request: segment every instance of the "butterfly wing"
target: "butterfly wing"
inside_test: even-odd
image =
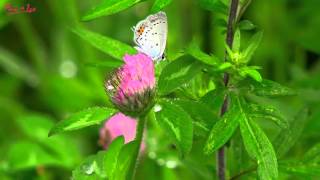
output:
[[[157,60],[161,59],[165,49],[167,36],[167,18],[164,12],[159,12],[159,13],[152,15],[148,16],[145,20],[140,21],[134,29],[134,41],[137,45],[136,49],[139,51],[144,53],[151,57],[153,60]]]

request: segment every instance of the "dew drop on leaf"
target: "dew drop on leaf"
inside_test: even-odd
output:
[[[89,175],[93,173],[94,169],[94,163],[89,163],[91,164],[84,164],[82,167],[82,168],[85,173],[85,174]]]
[[[162,107],[158,104],[157,103],[154,107],[154,112],[157,112],[161,111]]]

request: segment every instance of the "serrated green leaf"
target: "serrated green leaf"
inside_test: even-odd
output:
[[[266,119],[270,120],[274,122],[280,127],[284,129],[288,128],[289,126],[288,122],[281,113],[280,111],[272,106],[264,106],[256,104],[251,104],[249,105],[248,106],[249,114],[251,118]]]
[[[274,97],[287,96],[294,95],[297,93],[293,90],[278,83],[270,80],[263,79],[260,83],[258,82],[253,82],[251,83],[253,87],[252,91],[255,95],[269,97]]]
[[[135,54],[136,50],[132,47],[126,44],[108,37],[100,35],[100,34],[87,30],[86,29],[77,27],[77,28],[70,29],[72,30],[72,31],[90,44],[114,58],[119,60],[123,60],[122,59],[125,54]]]
[[[64,132],[69,131],[71,131],[83,128],[88,126],[95,125],[96,125],[107,119],[115,113],[116,111],[115,109],[98,107],[94,107],[92,108],[86,109],[71,115],[70,117],[57,123],[49,132],[49,136],[51,136],[55,134]]]
[[[157,121],[160,125],[165,131],[168,135],[175,143],[183,156],[184,156],[190,152],[192,146],[193,134],[193,129],[192,120],[190,116],[180,107],[174,103],[165,101],[161,101],[159,105],[160,109],[156,113],[156,117]]]
[[[248,20],[243,20],[238,23],[238,28],[241,30],[251,30],[257,27],[250,21]]]
[[[290,120],[289,128],[283,130],[278,134],[274,140],[274,144],[278,157],[281,157],[288,152],[293,145],[297,142],[306,124],[308,115],[308,110],[306,109],[302,109],[302,110],[298,112],[294,119],[291,122]]]
[[[238,52],[240,50],[241,38],[240,29],[236,29],[234,36],[234,40],[232,45],[232,49],[234,52]]]
[[[218,64],[221,60],[213,55],[209,55],[203,52],[197,44],[194,41],[190,43],[186,50],[186,53],[190,55],[196,59],[197,60],[201,61],[201,62],[209,65],[213,65],[213,66]]]
[[[256,70],[252,68],[248,67],[245,67],[239,70],[240,75],[244,77],[248,76],[255,80],[255,81],[260,82],[262,81],[262,77],[260,73]]]
[[[262,32],[258,32],[250,39],[249,44],[248,46],[243,53],[243,59],[242,61],[246,63],[250,61],[254,53],[258,47],[262,39],[263,35],[263,33]]]
[[[194,129],[194,133],[197,135],[206,135],[211,129],[213,124],[217,121],[218,117],[217,116],[209,107],[204,104],[200,102],[188,100],[176,100],[173,102],[183,108],[184,112],[185,110],[193,120]]]
[[[90,10],[80,19],[83,21],[87,21],[95,19],[102,16],[105,16],[117,13],[126,9],[140,2],[142,0],[103,0],[103,2]]]
[[[204,147],[204,154],[208,154],[212,153],[224,145],[231,137],[238,126],[239,122],[239,107],[236,102],[235,104],[232,99],[230,100],[232,100],[230,109],[226,112],[220,120],[218,120],[216,124],[215,124],[210,132],[207,140]]]
[[[240,127],[241,133],[245,147],[250,157],[256,160],[258,165],[258,171],[259,179],[267,179],[265,180],[273,179],[277,179],[278,175],[278,167],[276,155],[272,145],[268,138],[265,134],[255,122],[251,120],[246,111],[246,109],[239,99],[237,99],[240,109]]]
[[[151,9],[152,14],[153,13],[157,12],[161,10],[165,7],[169,5],[172,1],[173,0],[155,0],[155,1]]]
[[[279,163],[279,170],[283,172],[285,172],[291,175],[294,174],[300,175],[315,176],[320,177],[320,164],[310,163],[292,162],[282,162],[284,163]]]
[[[184,56],[166,65],[162,71],[162,72],[159,78],[158,87],[159,93],[163,95],[169,93],[183,84],[188,82],[195,77],[195,75],[201,71],[202,65],[198,62],[193,59],[186,56]]]

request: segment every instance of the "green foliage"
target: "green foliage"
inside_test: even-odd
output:
[[[97,107],[93,107],[78,112],[74,114],[73,114],[66,119],[61,121],[58,123],[53,127],[52,128],[49,133],[49,136],[60,133],[68,131],[71,131],[83,128],[88,126],[100,124],[101,122],[106,120],[113,115],[116,111],[116,110],[108,108]]]
[[[206,64],[215,66],[216,65],[220,62],[222,61],[218,59],[218,58],[213,55],[210,56],[202,51],[201,50],[199,46],[194,42],[194,41],[190,43],[186,50],[186,53],[190,55],[196,59],[197,60],[201,61],[201,62]]]
[[[241,103],[239,99],[236,100],[239,105],[240,111],[240,127],[241,133],[245,147],[250,157],[256,160],[258,167],[258,174],[261,179],[278,179],[278,169],[277,158],[275,152],[271,143],[266,135],[256,123],[256,122],[251,120],[246,111],[246,106]]]
[[[6,71],[14,76],[18,78],[20,78],[26,81],[30,84],[33,85],[38,81],[39,81],[37,76],[29,66],[24,63],[21,59],[7,50],[4,49],[0,47],[0,66]]]
[[[111,15],[124,10],[140,2],[142,0],[103,0],[103,2],[90,10],[82,18],[83,21],[87,21],[95,19],[99,17],[104,16]]]
[[[193,129],[192,120],[190,116],[180,107],[174,103],[173,102],[161,101],[161,103],[155,107],[157,112],[156,113],[156,117],[157,121],[162,128],[166,131],[168,135],[175,143],[180,151],[182,156],[183,156],[187,155],[190,151],[192,146],[193,134]]]
[[[242,77],[244,77],[248,76],[252,78],[253,79],[258,82],[262,82],[263,78],[262,80],[261,74],[254,68],[256,67],[251,68],[253,67],[244,67],[240,69],[239,72]]]
[[[263,35],[263,33],[262,32],[258,32],[250,39],[248,47],[244,50],[244,52],[243,57],[244,55],[243,61],[245,62],[249,62],[251,59],[254,53],[258,47],[262,39]]]
[[[279,168],[280,170],[285,172],[289,174],[302,175],[305,177],[307,177],[314,176],[319,177],[320,171],[320,165],[318,164],[307,163],[295,162],[284,162],[279,164]]]
[[[130,177],[133,175],[128,174],[131,167],[135,160],[133,159],[134,155],[133,155],[137,150],[137,142],[135,141],[129,142],[131,143],[123,144],[124,140],[123,136],[120,136],[111,143],[106,151],[101,151],[94,155],[90,156],[79,166],[73,171],[72,175],[74,179],[108,179],[113,180],[122,179],[126,179],[126,177]]]
[[[207,134],[210,130],[212,128],[212,124],[213,124],[217,121],[218,117],[217,116],[209,107],[202,103],[196,101],[186,100],[177,100],[173,102],[180,106],[183,110],[189,114],[189,115],[193,120],[194,133],[198,135],[207,135]]]
[[[71,168],[79,161],[80,155],[78,149],[72,140],[68,136],[63,136],[48,138],[47,135],[48,132],[53,123],[52,119],[48,118],[47,116],[35,114],[26,114],[17,119],[17,123],[21,129],[22,133],[28,136],[28,140],[21,140],[15,143],[10,146],[7,160],[11,171],[23,170],[43,165],[52,166]]]
[[[155,0],[155,1],[151,9],[151,13],[152,12],[154,13],[159,11],[161,10],[165,7],[169,5],[172,1],[173,0]]]
[[[294,95],[297,93],[293,90],[280,84],[270,80],[265,80],[265,79],[261,81],[263,82],[257,83],[252,83],[253,87],[251,91],[253,93],[256,95],[260,96],[271,97],[277,97]]]
[[[241,30],[251,30],[257,27],[250,21],[248,20],[243,20],[238,23],[238,28]]]
[[[199,0],[198,2],[202,8],[210,11],[217,12],[225,14],[229,13],[228,12],[228,8],[226,4],[225,4],[220,0]]]
[[[204,153],[209,154],[215,151],[224,145],[231,137],[238,126],[239,125],[239,121],[241,116],[239,116],[239,107],[237,103],[233,102],[235,99],[232,98],[232,104],[230,108],[223,116],[220,120],[218,120],[216,124],[215,124],[210,132],[204,148]]]
[[[288,122],[278,109],[272,106],[264,106],[256,104],[248,104],[248,109],[249,113],[248,113],[251,118],[264,119],[270,120],[274,122],[280,127],[284,129],[288,128],[289,127],[289,123]]]
[[[274,144],[278,157],[281,157],[286,154],[298,140],[298,139],[303,131],[304,127],[307,122],[308,113],[308,109],[304,108],[298,112],[294,118],[290,123],[290,124],[289,128],[283,130],[277,135],[273,144]]]
[[[174,90],[185,83],[189,82],[192,78],[201,71],[202,66],[199,62],[194,60],[194,59],[187,56],[184,56],[166,65],[162,71],[161,76],[160,74],[158,85],[158,89],[160,94],[167,94]]]
[[[122,57],[126,54],[133,54],[137,51],[136,50],[130,46],[121,42],[108,37],[103,36],[101,35],[79,27],[75,28],[73,28],[72,31],[90,44],[114,58],[122,61]]]

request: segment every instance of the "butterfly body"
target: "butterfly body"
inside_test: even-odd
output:
[[[166,45],[167,33],[167,17],[165,13],[164,12],[160,12],[149,16],[145,19],[139,22],[138,23],[133,29],[134,33],[134,41],[137,46],[135,47],[138,51],[143,53],[147,55],[156,61],[162,59]]]

